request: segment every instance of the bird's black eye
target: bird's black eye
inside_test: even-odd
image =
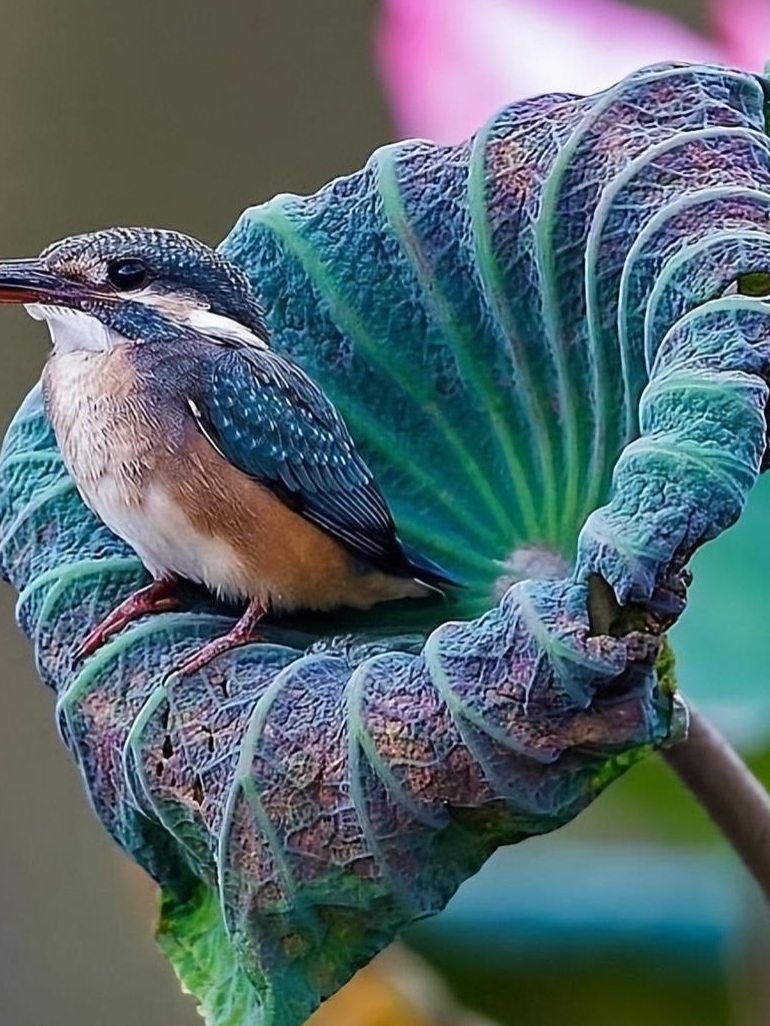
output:
[[[111,261],[107,267],[107,279],[114,287],[123,291],[132,291],[140,288],[147,283],[149,276],[148,268],[141,260],[133,258],[124,258]]]

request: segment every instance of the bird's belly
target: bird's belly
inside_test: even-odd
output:
[[[192,504],[186,490],[154,482],[137,494],[118,473],[106,473],[93,484],[81,489],[84,499],[111,530],[129,544],[156,580],[176,576],[205,586],[222,599],[237,601],[256,598],[276,609],[291,610],[299,608],[327,609],[347,605],[363,608],[384,600],[424,593],[414,582],[355,567],[342,545],[289,511],[261,487],[247,480],[241,495],[235,489],[221,493],[201,480],[193,490],[198,500]]]
[[[242,564],[232,546],[224,539],[208,531],[198,529],[174,498],[161,486],[154,484],[149,486],[138,499],[126,494],[126,490],[113,475],[104,475],[85,498],[87,502],[110,529],[132,547],[150,573],[157,578],[176,576],[205,585],[222,596],[233,598],[246,597],[249,591]]]
[[[328,609],[346,605],[367,608],[378,601],[424,594],[414,582],[355,567],[343,547],[319,530],[283,508],[279,502],[249,481],[246,495],[229,494],[229,509],[213,489],[215,501],[206,507],[206,517],[200,517],[201,506],[186,508],[178,490],[154,483],[137,499],[114,474],[102,476],[96,486],[82,491],[86,501],[111,530],[129,544],[156,580],[176,576],[203,585],[221,598],[234,602],[256,598],[279,611],[301,608]],[[240,514],[233,518],[233,504]],[[202,485],[197,494],[207,495]]]

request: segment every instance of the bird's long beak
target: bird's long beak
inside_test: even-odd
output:
[[[21,303],[26,304],[43,303],[63,305],[70,305],[82,297],[82,290],[74,283],[50,271],[40,259],[33,258],[16,260],[0,261],[0,303]]]

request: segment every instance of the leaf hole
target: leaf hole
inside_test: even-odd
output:
[[[202,779],[199,774],[196,774],[194,779],[192,795],[193,801],[198,807],[202,806],[205,797]]]

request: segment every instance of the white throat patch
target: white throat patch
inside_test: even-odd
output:
[[[54,351],[60,353],[83,351],[92,352],[105,352],[114,348],[119,342],[124,341],[123,337],[106,326],[97,318],[82,311],[60,306],[39,304],[25,304],[26,311],[33,319],[45,321],[48,327]]]

